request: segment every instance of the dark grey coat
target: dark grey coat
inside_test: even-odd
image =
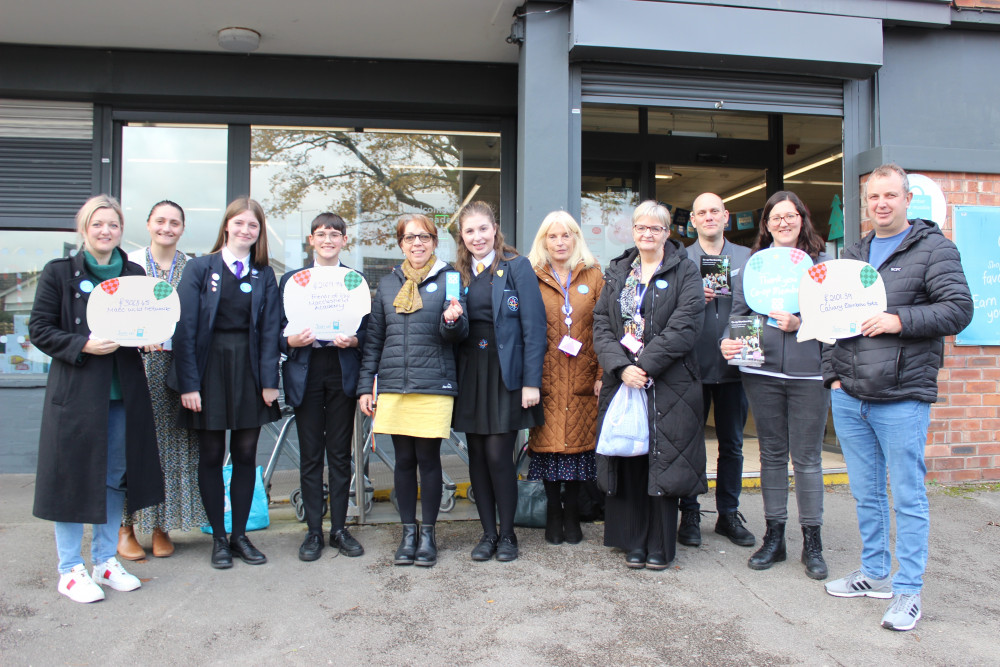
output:
[[[53,260],[46,265],[40,277],[29,325],[31,340],[38,349],[52,358],[43,407],[33,513],[39,518],[56,521],[93,524],[106,522],[107,420],[113,366],[117,363],[126,416],[126,459],[127,505],[131,512],[163,502],[164,494],[150,395],[139,349],[122,347],[110,355],[92,355],[81,352],[91,333],[85,316],[90,293],[80,289],[81,283],[89,280],[94,287],[101,281],[87,275],[81,251],[74,257]],[[141,267],[128,261],[124,253],[117,249],[125,263],[122,276],[146,275]]]
[[[884,281],[887,295],[887,312],[899,316],[902,326],[901,334],[885,334],[872,337],[860,336],[838,340],[835,345],[823,347],[823,378],[826,387],[839,380],[844,391],[856,398],[876,402],[915,400],[931,403],[937,401],[937,374],[943,362],[943,336],[957,334],[970,323],[973,315],[973,302],[956,246],[946,238],[933,222],[914,218],[911,231],[878,270]],[[868,261],[871,242],[874,236],[873,232],[844,252],[844,258]]]
[[[372,394],[375,375],[378,374],[378,393],[450,395],[455,397],[458,393],[454,344],[463,340],[469,334],[464,295],[460,301],[464,311],[459,320],[450,325],[443,320],[443,311],[448,307],[445,298],[445,273],[454,269],[448,264],[439,260],[419,287],[423,308],[413,313],[405,314],[396,312],[393,302],[405,281],[401,268],[397,266],[380,280],[370,315],[358,386],[358,395]]]
[[[599,399],[598,436],[609,402],[621,384],[621,371],[632,363],[643,369],[653,381],[653,386],[646,390],[650,430],[648,494],[652,496],[684,497],[704,493],[707,489],[702,388],[694,346],[702,328],[704,299],[700,270],[688,259],[681,244],[668,239],[663,263],[654,275],[643,300],[646,323],[643,336],[644,347],[635,362],[620,341],[625,333],[619,298],[637,251],[634,247],[611,261],[605,275],[606,285],[594,310],[594,346],[604,371],[603,384]],[[617,457],[598,456],[597,482],[610,496],[617,493]]]

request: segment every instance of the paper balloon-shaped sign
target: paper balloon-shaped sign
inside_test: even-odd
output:
[[[180,315],[180,303],[176,292],[169,283],[158,278],[143,276],[125,276],[103,281],[90,292],[87,307],[87,320],[93,337],[112,340],[125,347],[137,347],[163,343],[171,338]]]
[[[802,341],[814,339],[830,343],[837,339],[853,337],[861,334],[861,323],[886,309],[887,301],[884,283],[880,275],[871,265],[857,260],[841,259],[828,261],[811,268],[801,280],[799,291],[799,300],[802,322],[797,334],[797,340]]]
[[[286,283],[283,294],[284,305],[288,324],[284,332],[286,336],[299,333],[309,327],[318,340],[333,340],[337,334],[355,335],[362,320],[371,310],[371,296],[367,282],[358,272],[344,267],[327,267],[317,266],[297,272]]]
[[[778,247],[763,250],[752,255],[744,268],[743,288],[745,300],[750,309],[757,313],[766,314],[773,311],[782,311],[792,313],[799,313],[799,287],[801,279],[813,265],[812,259],[804,252],[796,248]]]

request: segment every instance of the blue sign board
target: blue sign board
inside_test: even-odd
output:
[[[974,307],[974,316],[969,326],[956,336],[956,345],[1000,345],[1000,207],[968,206],[955,206],[953,210],[954,240],[960,252],[963,267],[972,295]]]

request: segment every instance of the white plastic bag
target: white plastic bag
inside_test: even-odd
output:
[[[632,457],[648,454],[649,438],[646,393],[644,389],[637,389],[629,387],[623,383],[619,387],[612,399],[605,413],[596,450],[598,454],[609,456]]]

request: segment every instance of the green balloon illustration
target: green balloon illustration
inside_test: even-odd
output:
[[[164,281],[160,281],[154,286],[153,291],[154,296],[157,300],[161,300],[169,296],[173,291],[172,285]]]
[[[348,290],[352,290],[360,286],[362,282],[361,276],[356,272],[352,271],[347,274],[344,279],[344,283]]]
[[[753,269],[758,271],[762,269],[763,263],[763,259],[758,255],[753,257],[752,257],[750,261],[750,265]]]
[[[862,284],[865,288],[869,287],[877,281],[879,275],[875,269],[871,265],[866,265],[861,269],[860,276]]]

